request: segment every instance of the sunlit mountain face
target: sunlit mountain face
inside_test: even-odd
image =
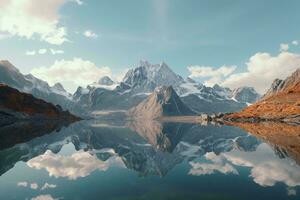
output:
[[[120,198],[131,199],[161,199],[186,198],[190,199],[211,198],[221,199],[225,197],[229,199],[262,199],[266,198],[279,199],[297,199],[300,188],[299,143],[300,145],[299,127],[291,125],[279,125],[270,124],[258,125],[253,129],[246,126],[235,127],[229,126],[204,125],[189,123],[161,123],[157,121],[121,121],[85,120],[68,125],[54,124],[45,125],[48,129],[32,123],[21,130],[18,124],[5,128],[0,129],[1,133],[9,130],[9,137],[1,144],[0,159],[0,188],[5,189],[0,194],[0,199],[61,199],[93,199],[101,194],[103,199],[116,199]],[[289,135],[292,140],[281,140],[282,135]],[[34,134],[34,137],[28,138],[28,134]]]

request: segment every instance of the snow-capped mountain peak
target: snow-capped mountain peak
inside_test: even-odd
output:
[[[230,97],[232,92],[229,88],[222,87],[218,84],[216,84],[212,87],[214,90],[219,96],[224,97],[228,99],[228,98],[232,98]]]
[[[189,77],[187,77],[186,80],[186,82],[193,83],[197,83],[195,80]]]
[[[52,88],[58,90],[59,91],[66,92],[66,91],[62,85],[61,83],[57,83],[55,84],[54,84]]]
[[[14,71],[19,73],[19,70],[11,63],[7,60],[0,60],[0,64],[1,66],[6,68],[7,70]]]
[[[129,85],[135,89],[139,91],[147,92],[151,92],[158,86],[167,85],[165,86],[175,85],[179,84],[184,81],[182,77],[174,73],[168,66],[168,65],[163,62],[160,64],[151,64],[147,61],[140,61],[139,65],[135,68],[128,71],[123,80],[123,82]]]
[[[253,103],[257,101],[260,97],[260,96],[255,90],[253,87],[239,87],[241,88],[234,89],[231,94],[231,98],[237,101],[242,102],[249,103]]]

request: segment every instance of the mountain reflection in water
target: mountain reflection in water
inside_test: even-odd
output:
[[[108,174],[111,182],[125,176],[124,181],[130,181],[119,187],[131,188],[132,181],[141,182],[138,187],[150,196],[142,196],[150,199],[156,197],[163,199],[169,197],[168,191],[177,188],[178,192],[193,198],[203,197],[205,192],[212,193],[218,197],[223,196],[225,187],[229,199],[237,196],[244,199],[252,197],[246,191],[232,192],[243,185],[250,188],[261,187],[258,197],[262,197],[268,193],[271,197],[282,199],[296,198],[300,183],[299,153],[300,149],[300,127],[286,124],[234,124],[240,127],[211,125],[203,126],[197,124],[150,121],[106,121],[91,120],[74,123],[68,126],[60,124],[35,124],[25,125],[17,124],[0,128],[0,137],[3,139],[0,144],[0,188],[12,189],[31,186],[28,181],[38,173],[44,173],[38,181],[51,179],[56,184],[44,183],[36,184],[41,192],[43,186],[49,190],[53,191],[50,196],[57,196],[57,186],[63,181],[74,181],[78,183],[77,187],[84,188],[88,187],[88,180],[94,181],[98,173]],[[221,181],[218,190],[216,187],[213,192],[200,184],[202,180],[207,182],[216,181]],[[120,189],[110,186],[109,191],[106,195],[107,199],[113,199]],[[60,191],[58,198],[73,199],[72,194]],[[25,180],[19,180],[19,170],[30,171],[27,178],[24,173]],[[125,198],[136,197],[142,198],[135,191],[127,192]],[[0,199],[10,199],[10,193],[0,193]],[[238,185],[229,182],[239,177],[242,184]],[[158,189],[155,185],[167,181],[167,186]],[[204,191],[200,192],[194,188],[197,182]],[[16,180],[15,184],[5,185],[8,179]],[[76,199],[94,199],[91,195]],[[261,188],[274,188],[263,192]],[[97,189],[88,195],[95,194]],[[116,174],[110,174],[114,169]],[[68,186],[60,185],[62,189]],[[80,179],[87,179],[84,183]],[[162,193],[156,194],[161,189]],[[34,198],[34,194],[28,193]],[[180,184],[173,187],[173,184]],[[233,188],[228,188],[230,184]]]

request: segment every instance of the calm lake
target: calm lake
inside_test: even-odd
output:
[[[287,141],[287,146],[280,138],[278,141],[250,134],[238,127],[175,123],[161,123],[154,121],[131,122],[113,121],[106,122],[94,120],[88,120],[79,122],[66,126],[50,123],[31,124],[23,123],[0,128],[0,200],[18,199],[41,200],[64,199],[84,200],[95,199],[152,199],[263,199],[300,199],[300,187],[299,147],[288,144],[295,141]]]

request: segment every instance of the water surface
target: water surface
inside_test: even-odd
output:
[[[248,132],[252,131],[253,135],[238,127],[175,123],[161,123],[154,121],[131,122],[113,121],[106,122],[93,120],[79,122],[66,126],[59,124],[17,124],[13,126],[0,128],[0,199],[28,199],[37,200],[70,199],[80,200],[97,199],[226,199],[299,199],[300,188],[299,146],[299,135],[292,134],[291,139],[278,138],[278,133],[272,135],[273,130],[278,131],[279,127],[268,129],[272,125],[255,127],[255,132],[244,127]],[[295,128],[281,127],[280,132],[286,135],[285,131],[292,133]]]

